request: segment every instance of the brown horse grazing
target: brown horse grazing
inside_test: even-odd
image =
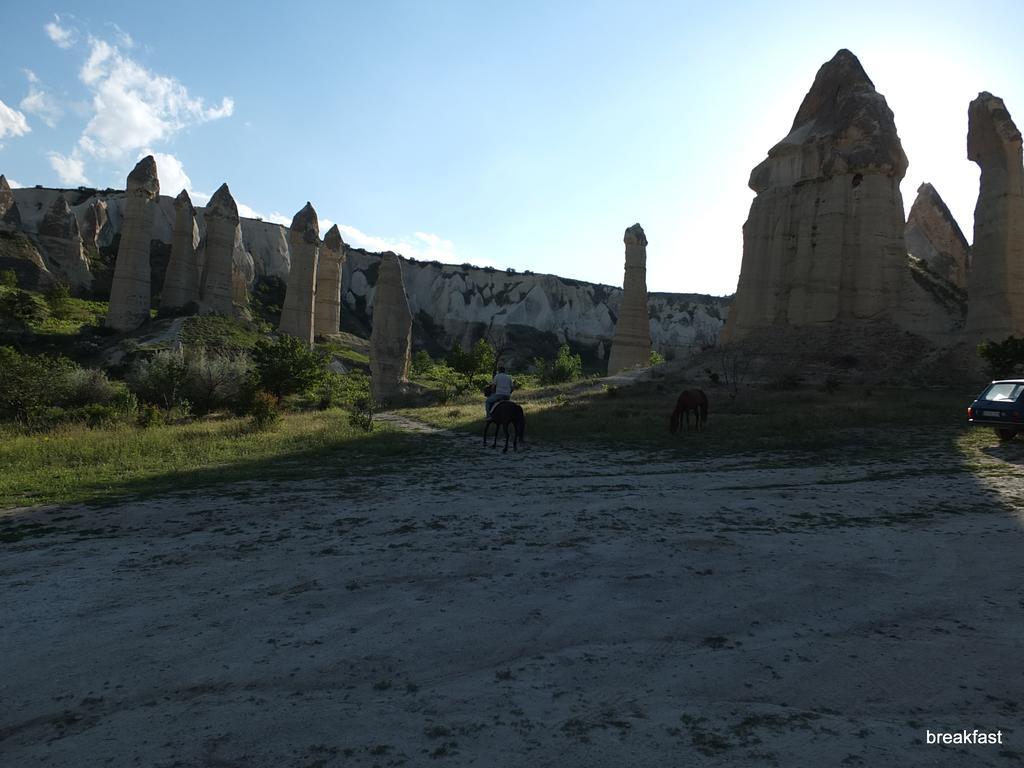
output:
[[[670,425],[670,431],[673,435],[679,430],[683,416],[685,415],[687,432],[690,430],[690,411],[692,410],[696,418],[696,425],[697,431],[703,431],[707,420],[708,400],[703,390],[695,390],[685,390],[679,395],[675,409],[671,414]]]
[[[499,426],[504,427],[505,443],[503,452],[507,452],[509,439],[509,424],[514,427],[513,450],[517,451],[518,442],[522,441],[525,449],[525,417],[522,407],[510,400],[500,401],[493,406],[490,413],[490,417],[485,423],[483,442],[485,448],[489,427],[492,422],[495,426],[494,441],[491,447],[496,447]]]

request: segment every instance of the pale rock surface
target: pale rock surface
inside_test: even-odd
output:
[[[109,220],[106,201],[99,199],[93,199],[84,205],[84,212],[75,215],[80,217],[80,224],[83,242],[94,249],[98,249],[103,237],[103,231]]]
[[[905,239],[908,253],[926,263],[933,272],[962,289],[966,290],[970,247],[960,228],[942,198],[930,183],[923,183],[918,188],[917,195],[909,213],[905,229]]]
[[[768,157],[751,172],[750,187],[757,193],[744,226],[744,251],[738,288],[723,339],[737,340],[753,329],[779,324],[798,326],[881,317],[898,303],[906,271],[903,208],[899,186],[908,164],[896,131],[892,112],[852,53],[841,49],[834,58],[822,66],[795,117],[790,133],[768,152]]]
[[[205,234],[201,244],[202,279],[200,285],[201,307],[203,312],[231,316],[235,314],[234,298],[235,252],[240,246],[241,238],[237,205],[225,182],[214,194],[204,210]]]
[[[161,311],[171,311],[183,308],[190,304],[198,304],[200,297],[200,280],[201,274],[197,257],[197,250],[200,240],[195,211],[187,191],[183,190],[175,200],[176,218],[171,249],[171,254],[161,294]]]
[[[13,191],[4,175],[0,174],[0,228],[7,229],[16,229],[20,227],[22,222],[19,209]]]
[[[48,270],[57,280],[67,283],[72,290],[78,291],[87,290],[92,285],[92,276],[84,250],[83,243],[77,220],[63,196],[57,198],[42,220],[38,229],[37,238]]]
[[[311,203],[307,203],[294,217],[288,233],[291,262],[286,294],[281,313],[279,328],[280,332],[299,338],[311,345],[314,339],[314,308],[317,284],[317,276],[320,246],[318,217]]]
[[[347,246],[342,239],[337,224],[326,233],[319,255],[316,280],[314,331],[314,335],[327,335],[336,333],[340,330],[341,316],[341,277]]]
[[[126,193],[127,201],[111,291],[110,304],[106,322],[108,327],[121,331],[133,330],[149,319],[150,303],[150,248],[155,210],[154,201],[159,197],[159,184],[156,163],[151,155],[140,160],[128,177]]]
[[[609,375],[639,366],[649,365],[651,346],[649,312],[647,301],[646,272],[646,248],[648,241],[640,224],[636,224],[626,230],[624,235],[625,255],[623,294],[609,356],[608,369]]]
[[[370,349],[371,386],[373,398],[384,403],[400,393],[402,384],[407,383],[411,350],[412,316],[403,282],[402,267],[399,257],[391,252],[385,252],[381,258],[374,300]]]
[[[967,330],[970,337],[1000,340],[1007,336],[1024,334],[1024,166],[1022,162],[1022,137],[1001,99],[983,91],[970,105],[967,144],[968,159],[977,163],[981,170],[979,195],[975,210],[972,258],[969,280],[969,303]]]

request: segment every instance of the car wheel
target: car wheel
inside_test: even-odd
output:
[[[1008,441],[1013,439],[1017,434],[1017,430],[1013,429],[999,428],[995,428],[995,432],[1002,441]]]

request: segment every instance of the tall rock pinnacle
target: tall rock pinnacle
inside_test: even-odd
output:
[[[187,191],[182,190],[175,200],[175,219],[172,237],[171,254],[161,294],[161,312],[172,311],[183,308],[190,304],[198,304],[200,297],[200,273],[197,258],[197,248],[199,244],[199,230],[196,222],[195,211]]]
[[[948,207],[931,183],[923,183],[918,188],[917,195],[908,215],[905,231],[907,249],[910,254],[925,261],[932,271],[962,289],[966,289],[969,260],[969,245]]]
[[[241,237],[237,205],[226,182],[213,195],[204,210],[206,230],[204,247],[203,274],[200,288],[202,309],[207,312],[229,316],[235,315],[234,298],[234,253],[240,245]]]
[[[646,248],[648,241],[640,223],[626,229],[624,236],[625,258],[623,295],[619,310],[608,365],[609,375],[628,369],[649,364],[651,349],[650,326],[646,280]]]
[[[744,227],[743,258],[738,290],[723,333],[723,341],[735,340],[755,329],[779,323],[800,326],[883,316],[898,300],[906,258],[902,200],[898,186],[908,167],[891,112],[853,53],[841,49],[817,74],[796,115],[791,132],[768,152],[768,157],[751,171],[750,186],[757,194]]]
[[[288,233],[291,261],[286,293],[279,326],[279,331],[303,340],[311,346],[314,339],[314,308],[320,247],[318,218],[312,204],[308,202],[294,217]]]
[[[325,335],[337,333],[340,329],[341,313],[341,287],[343,266],[348,247],[342,239],[337,224],[326,233],[319,255],[316,280],[314,323],[314,335]]]
[[[107,326],[120,331],[132,330],[149,319],[150,303],[150,249],[156,201],[159,195],[159,183],[155,158],[148,156],[138,162],[127,178],[126,205],[111,290],[109,307],[106,322]]]
[[[983,91],[968,107],[967,158],[977,163],[981,170],[979,195],[975,210],[973,248],[968,290],[967,332],[977,338],[1001,340],[1007,336],[1024,334],[1024,165],[1022,161],[1022,137],[1001,99]]]
[[[412,316],[403,282],[400,258],[393,251],[382,254],[379,270],[373,307],[370,353],[371,385],[373,399],[386,402],[401,392],[401,384],[407,382],[411,348]]]

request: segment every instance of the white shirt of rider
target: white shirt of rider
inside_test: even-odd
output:
[[[500,373],[495,374],[493,381],[494,387],[494,393],[497,395],[511,395],[513,386],[512,378],[506,373],[498,372]]]

